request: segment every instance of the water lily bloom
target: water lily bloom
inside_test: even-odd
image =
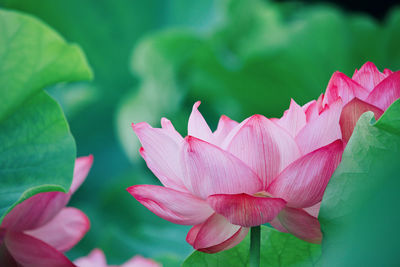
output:
[[[78,209],[70,207],[65,207],[71,196],[79,187],[85,179],[91,167],[93,160],[92,156],[82,157],[76,159],[72,184],[68,193],[58,192],[46,192],[37,194],[19,204],[5,216],[0,227],[0,266],[15,267],[19,266],[26,267],[66,267],[75,265],[62,254],[67,251],[73,247],[86,233],[89,229],[90,225],[89,221],[86,215]]]
[[[347,143],[360,116],[367,111],[372,111],[378,120],[383,113],[394,101],[400,97],[400,71],[393,72],[387,68],[381,73],[373,63],[367,62],[358,70],[356,69],[351,79],[341,72],[335,72],[331,78],[325,93],[325,95],[321,95],[322,105],[329,104],[341,98],[343,102],[343,110],[341,114],[340,123],[343,136],[343,140]]]
[[[99,249],[94,249],[88,256],[80,258],[74,261],[75,265],[79,267],[118,267],[115,265],[107,265],[106,259],[104,253]],[[145,258],[141,256],[137,255],[132,258],[128,261],[121,265],[119,266],[122,267],[161,267],[161,265],[154,261],[150,259]]]
[[[269,222],[278,230],[291,233],[308,242],[320,243],[322,236],[317,216],[320,201],[329,180],[340,161],[343,149],[339,124],[339,119],[342,101],[339,99],[322,108],[321,101],[312,101],[301,107],[292,100],[290,107],[280,119],[269,119],[261,115],[253,115],[239,124],[225,116],[221,117],[216,131],[212,132],[198,109],[200,102],[194,104],[188,123],[188,136],[184,138],[175,130],[171,122],[163,117],[161,121],[162,128],[153,128],[145,122],[134,124],[133,129],[142,144],[140,153],[151,170],[163,185],[135,185],[127,189],[139,202],[157,215],[171,222],[184,225],[193,225],[186,239],[196,250],[212,253],[228,249],[241,242],[248,232],[249,228]]]

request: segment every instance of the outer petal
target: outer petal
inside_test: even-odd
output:
[[[43,225],[50,221],[61,209],[65,207],[69,200],[71,195],[60,192],[48,192],[35,195],[30,198],[19,204],[6,215],[2,223],[2,227],[16,231],[20,231],[38,228]]]
[[[301,208],[313,206],[322,200],[322,197],[326,187],[333,173],[340,162],[343,150],[343,144],[341,140],[336,141],[304,156],[290,165],[274,180],[268,188],[267,191],[274,196],[282,198],[286,200],[288,206]]]
[[[186,225],[195,225],[203,222],[214,212],[207,203],[207,202],[188,193],[181,192],[160,186],[152,185],[137,185],[128,188],[127,191],[139,201],[143,205],[158,216],[164,219],[174,223]]]
[[[139,123],[132,126],[139,139],[143,147],[140,151],[148,166],[157,177],[158,177],[162,184],[168,187],[182,191],[186,191],[182,181],[181,166],[179,160],[179,151],[182,144],[176,141],[176,138],[171,137],[171,130],[164,124],[164,129],[153,128],[146,123]]]
[[[91,252],[88,256],[79,258],[73,262],[79,267],[107,267],[107,264],[105,256],[103,252],[99,249],[95,249],[91,251]]]
[[[277,124],[288,131],[291,135],[294,138],[298,133],[306,124],[306,115],[302,107],[300,107],[292,98],[291,101],[289,109],[284,113],[283,117],[279,120],[278,120]]]
[[[252,170],[236,157],[220,148],[194,137],[188,136],[185,140],[182,152],[182,161],[185,167],[185,182],[186,186],[192,193],[201,198],[205,199],[210,195],[217,194],[256,193],[262,189],[262,182]]]
[[[360,69],[360,70],[355,72],[352,78],[352,79],[365,88],[370,92],[374,89],[376,85],[380,83],[382,80],[386,78],[388,74],[386,73],[381,73],[377,68],[372,62],[366,62]]]
[[[120,266],[123,267],[161,267],[161,265],[154,261],[150,259],[145,258],[139,255],[138,255],[134,257],[127,262]]]
[[[90,228],[90,224],[89,220],[85,214],[81,211],[75,208],[69,207],[60,211],[51,221],[39,228],[24,232],[27,234],[41,240],[50,245],[56,249],[62,252],[67,251],[80,241]]]
[[[216,146],[221,146],[223,142],[231,131],[236,127],[239,123],[235,121],[224,115],[220,118],[217,129],[213,134],[213,144],[218,145]]]
[[[390,75],[375,87],[373,91],[369,95],[365,102],[367,102],[378,107],[383,110],[385,110],[396,100],[400,97],[400,70]]]
[[[303,155],[315,150],[328,144],[338,139],[341,139],[341,131],[339,121],[340,116],[342,107],[342,103],[340,99],[330,105],[326,106],[325,108],[318,117],[308,122],[306,126],[301,130],[295,139]]]
[[[193,106],[191,115],[190,115],[188,123],[188,135],[201,139],[208,142],[211,142],[212,138],[212,132],[204,118],[198,110],[198,108],[201,103],[200,101],[197,101]]]
[[[8,231],[5,238],[5,244],[13,258],[23,267],[75,267],[75,265],[70,261],[61,253],[49,245],[40,240],[25,234],[18,232]]]
[[[318,219],[310,215],[302,209],[288,208],[284,208],[278,216],[280,222],[288,231],[288,232],[305,241],[319,244],[322,240],[322,234],[320,230],[320,225]]]
[[[286,131],[282,128],[261,115],[255,115],[241,123],[238,127],[233,130],[227,140],[228,144],[224,144],[228,151],[239,158],[256,172],[259,177],[263,180],[263,190],[276,177],[279,172],[292,162],[297,159],[300,155],[299,149],[293,137]]]
[[[176,131],[170,120],[166,119],[167,118],[162,118],[161,121],[161,125],[163,130],[165,130],[164,132],[170,136],[177,144],[181,143],[183,139],[181,135]]]
[[[14,260],[12,256],[9,252],[7,248],[4,243],[5,233],[6,235],[6,230],[1,228],[0,229],[0,262],[1,266],[10,267],[18,267],[18,265],[16,261]]]
[[[339,72],[335,72],[332,76],[327,87],[325,95],[323,102],[323,106],[328,105],[334,102],[339,98],[341,98],[344,104],[348,103],[350,101],[355,97],[360,99],[364,99],[368,96],[369,92],[368,90],[360,85],[356,82],[351,79],[344,74]]]
[[[216,212],[222,215],[229,220],[230,223],[246,227],[251,227],[260,225],[269,222],[274,219],[281,210],[285,207],[286,201],[279,198],[259,197],[246,194],[226,195],[221,194],[217,195],[213,195],[208,197],[207,201]]]
[[[80,157],[76,159],[75,164],[73,179],[72,184],[70,188],[70,192],[73,193],[77,190],[84,181],[86,178],[90,170],[93,163],[93,157],[94,156],[90,155],[85,157]]]
[[[214,214],[206,221],[203,224],[194,226],[189,232],[186,239],[188,243],[192,245],[196,250],[202,251],[208,253],[214,253],[231,248],[241,242],[244,238],[248,232],[248,228],[244,228],[239,226],[230,224],[224,217],[218,214]]]
[[[353,132],[355,126],[358,120],[363,113],[368,111],[372,111],[375,115],[375,119],[379,119],[383,112],[382,110],[357,98],[355,98],[344,106],[340,118],[340,123],[343,142],[347,143],[351,136]]]

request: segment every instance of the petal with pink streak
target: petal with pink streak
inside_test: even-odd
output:
[[[363,100],[368,96],[369,92],[368,90],[360,85],[356,82],[351,79],[344,74],[339,72],[335,72],[332,76],[327,87],[323,102],[323,106],[328,105],[334,102],[340,97],[345,105],[355,97]]]
[[[73,193],[77,190],[84,181],[86,178],[90,170],[93,163],[93,157],[94,156],[90,155],[85,157],[80,157],[76,159],[75,164],[73,178],[72,184],[70,188],[70,192]]]
[[[133,128],[143,147],[139,150],[146,163],[149,168],[161,182],[164,185],[171,188],[182,191],[187,191],[182,181],[182,176],[181,167],[179,159],[179,151],[182,144],[176,141],[176,138],[171,137],[171,130],[164,124],[164,129],[154,128],[144,122],[133,125]]]
[[[108,267],[104,253],[99,249],[93,249],[88,256],[83,257],[79,258],[74,261],[74,264],[79,267]]]
[[[372,62],[366,62],[360,69],[360,70],[355,72],[352,78],[352,79],[365,88],[370,92],[375,88],[375,86],[388,76],[388,73],[381,73],[377,68]]]
[[[259,115],[254,115],[243,122],[231,132],[230,136],[225,141],[230,143],[222,145],[230,152],[241,160],[255,172],[263,181],[263,189],[266,188],[279,173],[283,169],[301,155],[294,138],[285,130],[263,116]]]
[[[330,105],[326,106],[318,117],[308,122],[298,134],[295,139],[299,147],[302,154],[303,155],[307,154],[321,147],[325,146],[338,139],[341,139],[341,131],[340,127],[339,122],[342,106],[342,102],[339,98],[338,100]]]
[[[377,107],[367,103],[357,98],[355,98],[345,105],[342,111],[339,122],[341,127],[342,137],[343,141],[346,143],[348,142],[352,134],[356,124],[361,115],[365,112],[370,111],[374,113],[376,121],[383,113],[383,111]]]
[[[246,194],[225,195],[221,194],[209,196],[207,200],[211,207],[219,214],[223,215],[230,223],[246,227],[251,227],[260,225],[272,221],[285,206],[286,202],[282,199],[278,198],[274,198],[253,196]]]
[[[215,253],[224,250],[228,249],[236,245],[242,241],[248,232],[248,228],[246,228],[232,224],[221,215],[215,213],[214,215],[213,215],[202,224],[194,226],[189,232],[186,239],[188,243],[192,245],[196,250],[202,251],[208,253]]]
[[[121,267],[161,267],[161,265],[151,259],[145,258],[139,255],[135,256],[127,262],[120,266]]]
[[[127,189],[128,192],[143,205],[158,216],[171,222],[184,225],[195,225],[203,222],[214,212],[207,203],[207,202],[188,193],[180,192],[172,189],[154,185],[135,185]]]
[[[375,87],[373,91],[369,95],[365,101],[385,111],[396,99],[400,98],[400,70],[390,75]]]
[[[218,194],[230,194],[245,193],[252,194],[262,190],[262,182],[252,170],[240,160],[228,152],[223,150],[216,146],[191,136],[188,136],[185,140],[182,152],[182,161],[185,167],[185,183],[187,188],[195,195],[205,200],[209,195]]]
[[[16,231],[21,231],[33,229],[37,228],[45,224],[55,217],[61,209],[63,209],[68,202],[70,198],[71,194],[68,194],[60,192],[47,192],[43,193],[40,193],[33,196],[21,203],[14,207],[11,212],[6,215],[2,223],[1,227]]]
[[[224,115],[220,118],[217,129],[213,134],[213,144],[218,145],[216,146],[221,146],[224,141],[228,135],[239,123],[235,121]]]
[[[277,124],[288,131],[291,135],[293,137],[295,137],[301,129],[305,126],[306,122],[306,115],[302,107],[300,107],[292,98],[289,109],[285,112],[281,119],[277,121]]]
[[[302,209],[290,208],[287,207],[280,212],[278,216],[280,222],[282,226],[286,228],[288,232],[305,241],[318,244],[322,242],[322,234],[320,228],[320,224],[317,218],[310,215]]]
[[[338,140],[330,144],[306,155],[289,165],[271,184],[266,191],[274,196],[282,198],[286,200],[288,206],[300,208],[310,207],[321,201],[326,187],[333,173],[340,162],[343,150],[343,144],[341,140]]]
[[[75,208],[68,207],[61,210],[51,221],[44,225],[39,228],[27,231],[25,233],[36,238],[41,240],[50,245],[59,251],[63,252],[67,251],[77,244],[80,241],[90,228],[90,224],[89,220],[85,214],[81,211]]]
[[[44,242],[21,232],[8,231],[5,238],[5,244],[13,258],[23,267],[74,267],[76,266],[63,255],[63,254]]]
[[[202,140],[209,142],[213,139],[212,132],[204,118],[199,111],[198,108],[201,103],[200,101],[197,101],[193,106],[191,115],[190,115],[188,123],[188,135],[193,136]]]

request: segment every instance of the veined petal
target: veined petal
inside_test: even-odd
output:
[[[230,194],[245,193],[252,194],[262,190],[262,182],[252,170],[240,160],[228,152],[223,150],[216,146],[191,136],[186,137],[182,152],[182,161],[185,167],[185,184],[189,191],[201,198],[206,199],[209,195],[218,194]]]
[[[224,115],[220,118],[217,129],[213,134],[213,138],[212,143],[220,147],[228,135],[239,123],[235,121]]]
[[[214,210],[219,214],[223,215],[230,223],[246,227],[251,227],[260,225],[269,222],[275,218],[280,211],[285,207],[286,201],[279,198],[259,197],[246,194],[238,194],[232,195],[220,194],[218,195],[212,195],[208,197],[207,201]]]
[[[396,71],[385,79],[375,87],[366,100],[369,103],[376,106],[382,110],[386,110],[392,103],[400,97],[400,71]]]
[[[63,255],[63,254],[44,242],[21,232],[8,231],[5,238],[5,244],[13,258],[18,262],[20,266],[27,267],[74,267],[76,266]]]
[[[171,222],[184,225],[195,225],[203,222],[214,212],[207,203],[207,202],[188,193],[180,192],[172,189],[154,185],[136,185],[128,188],[127,191],[137,200],[155,214],[160,217]]]
[[[74,261],[74,264],[79,267],[108,267],[104,253],[99,249],[93,249],[88,256],[79,258]]]
[[[178,143],[176,138],[171,137],[171,129],[167,125],[168,123],[164,121],[164,129],[153,128],[146,123],[139,123],[132,126],[139,139],[143,147],[139,150],[146,163],[149,168],[161,182],[164,185],[171,188],[182,191],[187,191],[182,181],[182,176],[181,167],[179,159],[179,151],[183,143]]]
[[[287,207],[279,213],[278,218],[280,222],[286,229],[290,233],[301,239],[311,243],[315,243],[317,244],[321,243],[322,239],[322,234],[320,228],[320,224],[317,218],[312,216],[302,209],[290,208]]]
[[[90,170],[93,163],[93,157],[94,156],[90,155],[85,157],[80,157],[76,159],[75,164],[73,178],[72,184],[70,188],[70,192],[73,193],[77,190],[84,181],[86,178]]]
[[[275,217],[270,223],[271,226],[277,230],[281,232],[288,233],[288,229],[287,231],[286,229],[280,222],[278,217]]]
[[[163,130],[165,130],[164,132],[168,134],[177,144],[180,144],[183,140],[182,136],[177,132],[171,122],[171,121],[166,118],[162,118],[161,121],[161,125]]]
[[[25,233],[38,239],[43,241],[56,249],[61,252],[67,251],[77,244],[80,241],[90,228],[90,224],[89,220],[85,214],[81,211],[75,208],[68,207],[61,210],[51,221],[44,225],[39,228],[27,231]]]
[[[374,112],[375,118],[377,121],[383,113],[383,111],[377,107],[367,103],[357,98],[355,98],[345,105],[342,111],[339,122],[341,127],[342,136],[343,142],[347,143],[351,136],[353,132],[355,126],[357,122],[361,115],[365,112],[370,111]]]
[[[208,219],[203,224],[194,226],[189,232],[186,239],[188,243],[192,245],[196,250],[202,251],[208,253],[215,253],[224,250],[228,249],[236,245],[242,241],[248,232],[248,228],[243,227],[231,224],[221,215],[215,213]]]
[[[284,113],[284,114],[281,119],[277,120],[277,124],[288,131],[291,135],[294,138],[298,133],[305,125],[306,123],[306,115],[302,107],[300,107],[292,98],[291,101],[289,109]]]
[[[198,108],[201,103],[200,101],[197,101],[193,106],[191,115],[190,115],[188,123],[188,135],[193,136],[195,137],[203,140],[209,142],[212,140],[212,132],[204,118],[199,111]]]
[[[40,227],[48,222],[56,216],[58,212],[65,207],[68,202],[70,198],[71,194],[67,194],[62,192],[46,192],[44,193],[40,193],[33,196],[21,203],[14,207],[4,218],[1,226],[8,229],[16,231],[21,231],[33,229]]]
[[[319,148],[329,144],[334,141],[341,138],[341,131],[340,127],[339,122],[342,106],[342,102],[339,98],[337,101],[332,103],[331,105],[327,105],[318,117],[308,122],[299,133],[296,137],[296,141],[301,151],[302,155],[304,155]]]
[[[360,85],[356,82],[351,79],[344,74],[339,72],[335,72],[332,76],[330,80],[327,88],[323,102],[323,106],[328,105],[334,102],[340,97],[345,105],[355,97],[363,100],[368,96],[369,92],[368,90]]]
[[[326,187],[333,173],[340,162],[343,150],[343,144],[341,140],[338,140],[334,142],[310,153],[297,160],[287,167],[271,184],[266,191],[274,196],[282,198],[286,200],[288,206],[301,208],[313,206],[322,200],[322,197]]]
[[[388,76],[388,73],[381,73],[377,68],[372,62],[366,62],[360,69],[360,70],[355,72],[352,78],[352,79],[365,88],[370,92],[375,88],[375,86]]]
[[[255,172],[263,181],[263,189],[267,187],[269,184],[279,173],[283,169],[301,155],[297,144],[292,136],[285,130],[263,116],[259,115],[254,115],[243,122],[232,131],[226,142],[230,142],[223,145],[230,152],[241,160]]]
[[[126,262],[122,265],[119,267],[161,267],[161,265],[151,259],[148,259],[143,257],[139,255],[135,256],[127,262]]]

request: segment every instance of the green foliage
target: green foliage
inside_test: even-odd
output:
[[[317,263],[320,256],[321,249],[320,245],[308,243],[297,238],[289,234],[276,231],[275,229],[265,226],[261,226],[261,266],[285,267],[298,267],[315,266]],[[214,254],[209,254],[197,251],[193,252],[185,261],[182,266],[185,267],[201,267],[248,266],[250,235],[248,234],[244,240],[237,246],[229,250]]]
[[[74,81],[91,78],[91,71],[82,52],[77,46],[68,44],[58,35],[42,23],[31,17],[15,12],[0,10],[0,55],[2,62],[0,69],[0,94],[2,98],[2,104],[0,108],[0,216],[1,219],[12,207],[33,195],[40,192],[49,191],[67,191],[71,182],[75,156],[75,144],[63,114],[58,104],[42,90],[46,86],[59,82]]]
[[[349,75],[367,61],[373,61],[380,67],[390,66],[395,69],[400,68],[400,61],[397,57],[398,52],[395,48],[399,41],[398,32],[400,28],[397,22],[400,11],[394,11],[382,27],[370,17],[359,15],[348,15],[332,7],[320,6],[309,7],[298,4],[278,4],[255,0],[249,1],[232,0],[223,2],[220,14],[221,20],[205,34],[203,33],[172,30],[151,35],[145,39],[136,47],[132,61],[132,71],[141,81],[137,92],[131,93],[122,101],[118,114],[118,130],[125,152],[133,159],[137,158],[138,141],[131,137],[131,130],[125,125],[144,120],[158,126],[160,117],[169,116],[184,135],[186,119],[180,110],[190,110],[190,106],[197,100],[203,100],[204,104],[201,108],[214,126],[218,116],[224,113],[238,121],[255,113],[265,114],[269,117],[280,116],[288,106],[291,98],[302,104],[318,97],[324,90],[333,72],[339,70]]]
[[[396,100],[387,110],[378,121],[374,123],[373,114],[369,112],[362,115],[349,142],[343,155],[342,162],[331,179],[324,196],[319,216],[324,234],[323,245],[323,266],[395,266],[398,262],[398,234],[396,230],[400,222],[400,216],[397,211],[399,202],[398,191],[400,184],[399,176],[400,168],[399,162],[400,154],[400,100]]]

